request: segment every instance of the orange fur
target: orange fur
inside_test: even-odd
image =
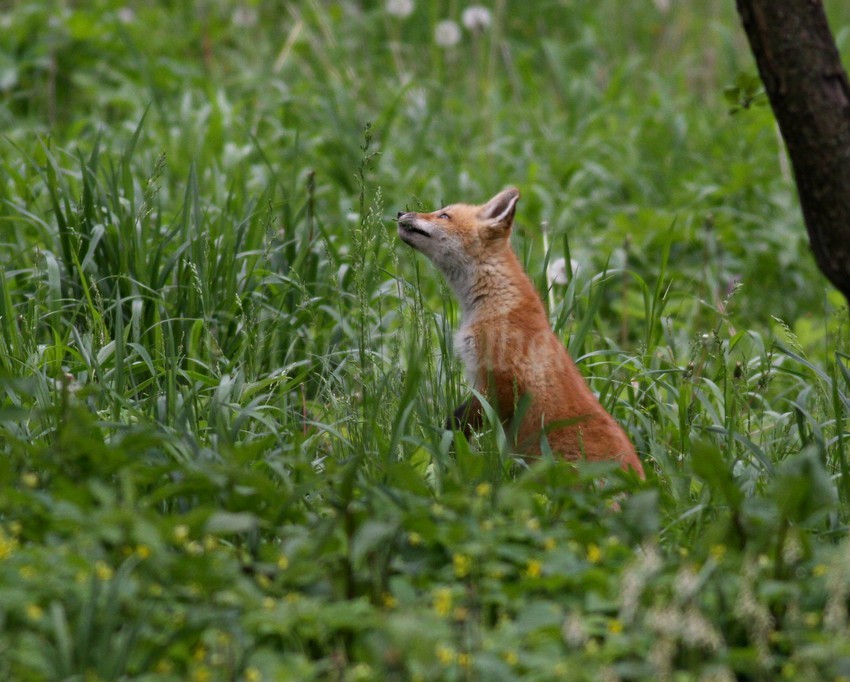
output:
[[[643,469],[631,441],[591,391],[559,339],[552,332],[542,302],[510,246],[509,238],[519,191],[510,187],[483,205],[454,204],[430,213],[399,213],[398,230],[401,240],[428,256],[446,277],[460,301],[463,320],[454,342],[466,368],[469,382],[493,404],[504,424],[512,420],[516,406],[525,404],[517,435],[518,448],[528,457],[538,456],[544,430],[552,451],[569,460],[617,460],[623,468],[632,467],[643,478]],[[473,397],[469,410],[472,421],[480,421],[480,404]]]

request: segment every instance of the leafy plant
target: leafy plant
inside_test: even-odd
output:
[[[745,106],[729,117],[727,99],[750,106],[760,98],[736,34],[734,8],[648,2],[624,15],[620,2],[471,6],[448,3],[130,3],[99,0],[85,5],[19,2],[4,14],[0,55],[0,224],[0,676],[4,679],[270,679],[839,679],[849,675],[847,418],[850,402],[847,314],[810,261],[791,185],[768,108]],[[469,440],[440,426],[467,392],[451,341],[459,314],[443,282],[411,250],[397,248],[391,217],[399,210],[481,199],[509,182],[523,189],[513,243],[547,304],[551,320],[602,401],[627,429],[646,463],[647,482],[608,467],[518,459],[497,419]],[[843,3],[830,4],[839,34],[850,17]],[[453,22],[456,33],[434,36],[440,21]]]

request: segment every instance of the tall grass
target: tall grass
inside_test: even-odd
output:
[[[812,263],[770,112],[759,106],[730,114],[723,90],[751,67],[730,6],[598,3],[493,4],[489,27],[462,31],[459,44],[442,48],[432,36],[436,20],[460,20],[466,5],[430,2],[399,18],[383,3],[125,5],[99,0],[87,7],[20,2],[4,18],[0,163],[0,676],[10,679],[714,679],[841,678],[850,666],[847,619],[850,371],[846,309]],[[451,344],[458,313],[447,288],[428,264],[397,242],[392,217],[399,210],[483,199],[509,183],[523,190],[513,244],[547,303],[551,320],[599,397],[634,439],[649,475],[644,483],[612,468],[519,460],[497,421],[469,441],[441,426],[468,391]],[[849,12],[837,1],[828,6],[845,56]],[[552,283],[545,270],[560,259],[572,273],[566,284]]]

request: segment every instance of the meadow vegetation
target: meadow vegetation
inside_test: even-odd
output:
[[[789,170],[731,2],[494,1],[483,11],[452,1],[147,2],[26,0],[4,5],[0,21],[0,635],[0,678],[12,680],[703,680],[850,679],[850,440],[850,325],[846,303],[826,285],[810,256]],[[459,311],[434,269],[395,237],[394,214],[461,200],[479,203],[509,184],[522,190],[513,242],[582,372],[637,445],[648,480],[607,467],[518,461],[499,423],[469,441],[440,427],[467,392],[451,342]],[[850,7],[836,0],[826,3],[845,64],[850,64]],[[545,274],[560,259],[572,273],[562,285]]]

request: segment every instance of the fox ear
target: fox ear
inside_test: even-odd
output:
[[[488,232],[501,232],[509,230],[513,222],[517,202],[520,196],[519,190],[511,187],[498,194],[488,201],[480,210],[478,216],[481,221],[485,223]]]

